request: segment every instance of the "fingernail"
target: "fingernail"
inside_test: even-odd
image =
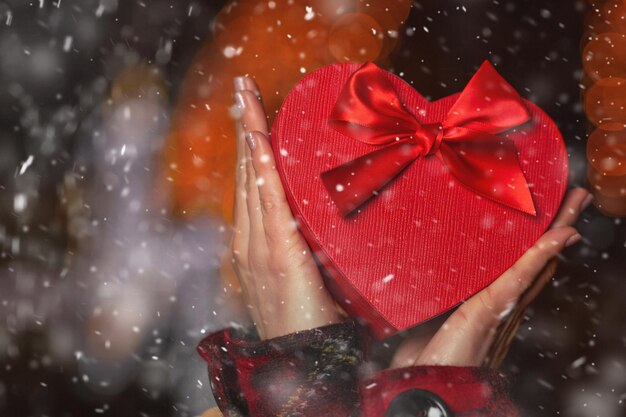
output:
[[[581,204],[580,210],[583,211],[591,204],[594,198],[592,194],[588,194],[585,198]]]
[[[245,132],[245,136],[244,134],[247,143],[251,151],[255,149],[257,144],[253,135],[252,132]]]
[[[582,238],[582,237],[580,234],[576,233],[576,234],[568,238],[565,244],[565,247],[569,247],[579,242]]]
[[[234,97],[235,103],[238,109],[243,110],[245,109],[245,104],[244,99],[242,94],[238,92],[237,91],[234,95]]]
[[[245,77],[243,76],[238,76],[233,78],[234,91],[237,92],[241,91],[246,90],[246,86]]]

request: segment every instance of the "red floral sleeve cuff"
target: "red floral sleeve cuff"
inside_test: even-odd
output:
[[[393,369],[381,371],[359,380],[358,369],[362,359],[359,327],[351,321],[292,334],[260,342],[257,337],[230,329],[210,335],[201,342],[197,350],[209,364],[209,377],[217,404],[226,417],[280,417],[284,416],[379,417],[432,416],[443,417],[516,417],[517,413],[507,394],[507,383],[497,371],[483,368],[427,366]]]
[[[321,416],[346,417],[353,413],[358,403],[357,378],[357,367],[361,360],[359,333],[356,325],[350,321],[263,341],[255,337],[230,329],[209,335],[198,346],[199,353],[209,364],[209,378],[218,405],[226,417],[309,416]]]
[[[506,381],[496,370],[468,367],[422,366],[416,367],[392,369],[379,372],[360,382],[362,417],[390,417],[416,415],[450,417],[517,417],[515,408],[509,399]]]

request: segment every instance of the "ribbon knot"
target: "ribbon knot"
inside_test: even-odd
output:
[[[442,143],[444,135],[443,125],[440,123],[423,124],[417,128],[413,140],[424,148],[424,152],[421,156],[425,156],[436,155]]]
[[[420,124],[416,117],[403,106],[386,72],[371,63],[366,63],[351,75],[331,113],[329,122],[340,133],[366,144],[379,147],[373,151],[321,174],[322,180],[341,215],[345,216],[374,196],[404,169],[420,157],[436,155],[458,181],[478,195],[531,215],[537,215],[530,191],[517,157],[517,151],[513,142],[500,134],[527,122],[531,118],[522,99],[489,63],[485,62],[470,81],[444,119],[438,123]]]

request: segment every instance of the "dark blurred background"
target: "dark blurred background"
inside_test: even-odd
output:
[[[183,220],[171,215],[160,172],[169,120],[183,79],[201,45],[210,41],[213,18],[226,2],[206,0],[148,1],[89,0],[40,0],[28,2],[0,0],[0,416],[195,416],[214,404],[202,361],[195,354],[195,345],[206,332],[226,326],[240,314],[219,297],[218,259],[224,240],[224,222],[210,217]],[[432,100],[459,91],[483,60],[489,59],[521,94],[539,104],[560,126],[570,153],[570,186],[586,186],[586,140],[589,130],[581,100],[581,42],[586,1],[528,0],[415,1],[399,46],[390,59],[392,69]],[[626,416],[626,261],[626,229],[619,218],[607,217],[593,207],[586,211],[578,225],[584,242],[564,253],[558,274],[529,311],[503,368],[511,374],[513,392],[524,416]]]

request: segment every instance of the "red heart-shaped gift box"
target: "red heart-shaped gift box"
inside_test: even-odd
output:
[[[277,166],[292,210],[303,234],[325,270],[326,284],[338,303],[351,315],[366,321],[376,336],[380,338],[428,320],[454,307],[492,282],[514,263],[546,230],[557,212],[567,186],[567,153],[560,133],[554,122],[533,103],[523,100],[531,119],[528,123],[501,134],[516,144],[518,161],[530,191],[536,212],[534,216],[480,196],[457,180],[438,157],[419,157],[373,198],[348,217],[341,215],[319,176],[324,172],[369,153],[375,148],[341,133],[329,123],[329,117],[352,74],[360,68],[362,64],[338,64],[322,68],[304,77],[287,96],[273,125],[271,136]],[[459,93],[430,103],[396,75],[381,71],[394,88],[403,106],[421,124],[441,123],[458,98]]]

